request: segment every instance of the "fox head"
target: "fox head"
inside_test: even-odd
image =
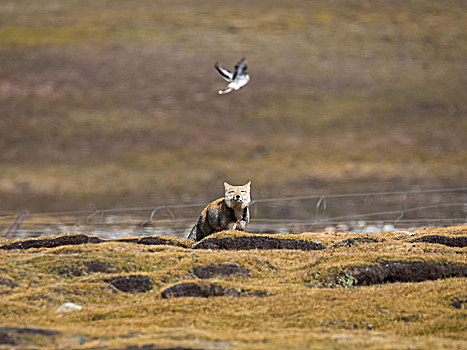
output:
[[[237,207],[245,208],[249,205],[251,201],[250,194],[250,190],[251,180],[248,183],[242,186],[233,186],[225,182],[224,181],[225,195],[225,201],[228,207],[232,208]]]

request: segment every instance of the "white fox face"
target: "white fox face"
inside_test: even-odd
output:
[[[224,181],[225,193],[225,201],[228,207],[232,207],[236,206],[236,207],[240,206],[243,208],[247,207],[251,203],[250,193],[250,189],[251,181],[246,184],[242,186],[233,186],[225,182]]]

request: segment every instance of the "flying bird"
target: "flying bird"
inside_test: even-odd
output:
[[[236,65],[233,73],[226,69],[219,66],[217,61],[214,66],[221,76],[229,83],[226,89],[218,91],[218,94],[225,94],[230,92],[233,90],[238,90],[244,86],[249,82],[250,78],[246,72],[247,68],[246,58],[242,58]]]

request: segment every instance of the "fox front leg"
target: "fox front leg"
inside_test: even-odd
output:
[[[236,222],[232,222],[228,224],[228,229],[231,230],[235,230],[237,228],[237,224]]]
[[[247,223],[245,220],[242,220],[238,222],[237,225],[236,229],[239,230],[244,231]]]

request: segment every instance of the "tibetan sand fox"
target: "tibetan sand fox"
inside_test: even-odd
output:
[[[244,230],[250,218],[248,207],[251,201],[250,194],[250,189],[251,181],[242,186],[232,186],[224,181],[225,194],[225,198],[220,198],[212,202],[203,209],[197,223],[192,229],[187,238],[192,240],[198,241],[215,232],[231,229]]]

